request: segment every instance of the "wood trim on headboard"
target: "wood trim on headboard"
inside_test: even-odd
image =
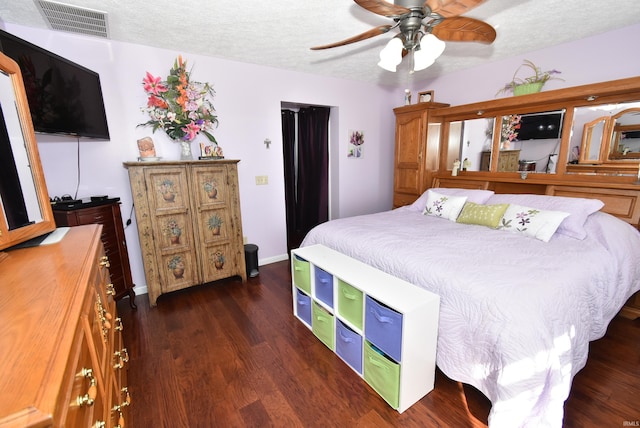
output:
[[[613,215],[638,228],[640,224],[640,185],[596,182],[592,183],[584,181],[572,183],[565,177],[550,177],[546,175],[537,179],[520,180],[487,174],[480,176],[462,175],[453,177],[449,174],[435,174],[432,187],[449,187],[492,190],[496,193],[502,193],[541,194],[570,197],[576,197],[601,200],[605,204],[602,211]]]

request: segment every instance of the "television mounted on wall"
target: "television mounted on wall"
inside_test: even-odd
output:
[[[17,37],[0,29],[0,50],[19,64],[24,82],[35,133],[60,134],[108,140],[109,134],[99,74],[82,66]]]

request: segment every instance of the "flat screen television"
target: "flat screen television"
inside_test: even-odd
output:
[[[23,77],[35,133],[61,134],[109,140],[109,133],[99,75],[95,72],[30,43],[0,29],[0,51],[18,63]]]
[[[547,113],[534,114],[526,115],[522,115],[521,126],[518,132],[518,140],[545,139],[558,139],[561,134],[563,113],[561,112],[551,112]]]

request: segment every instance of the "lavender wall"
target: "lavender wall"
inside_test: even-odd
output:
[[[100,73],[112,141],[100,142],[81,140],[79,146],[80,179],[79,198],[103,193],[121,197],[125,221],[131,209],[131,197],[126,172],[121,163],[137,158],[136,139],[152,134],[160,156],[177,160],[179,149],[161,133],[151,134],[150,130],[135,126],[147,119],[140,109],[146,101],[140,82],[146,71],[165,76],[177,54],[181,54],[194,66],[193,78],[213,84],[217,94],[214,104],[219,114],[220,125],[215,134],[227,158],[240,159],[239,170],[243,229],[250,242],[259,245],[260,264],[286,258],[286,243],[280,114],[281,102],[332,106],[332,214],[337,218],[386,210],[391,207],[393,174],[392,165],[394,133],[394,119],[392,108],[401,104],[404,88],[386,89],[380,86],[286,71],[198,55],[5,24],[7,31]],[[493,99],[497,90],[506,83],[524,58],[529,59],[544,69],[555,68],[562,71],[563,81],[550,81],[544,89],[552,89],[639,75],[640,57],[632,55],[631,41],[640,39],[640,24],[587,39],[558,46],[421,82],[412,85],[413,92],[434,88],[437,101],[454,105]],[[38,142],[50,195],[75,194],[77,182],[78,143],[72,138],[38,135]],[[134,280],[143,292],[145,283],[134,216],[132,225],[126,231]],[[365,156],[359,160],[346,158],[349,130],[365,130]],[[268,175],[268,186],[255,186],[256,175]],[[273,142],[268,150],[262,142],[266,137]]]
[[[128,176],[121,162],[134,160],[138,156],[136,140],[150,134],[156,143],[158,155],[168,159],[179,159],[179,147],[160,132],[151,135],[151,129],[135,127],[148,119],[139,109],[147,102],[140,83],[146,71],[165,77],[176,56],[180,54],[194,67],[192,77],[197,80],[210,82],[216,91],[215,105],[221,125],[214,133],[228,159],[240,159],[239,170],[243,232],[250,242],[258,245],[260,264],[286,258],[286,243],[280,112],[282,102],[331,106],[332,164],[333,188],[332,212],[337,218],[391,209],[393,175],[392,160],[394,146],[393,91],[369,84],[303,74],[191,54],[6,24],[6,31],[80,64],[100,74],[111,137],[110,141],[81,140],[79,145],[80,181],[78,197],[105,194],[121,197],[125,222],[132,207]],[[74,138],[38,135],[37,139],[50,196],[74,195],[77,183],[78,144]],[[144,291],[145,282],[134,216],[132,225],[125,230],[135,283]],[[366,151],[363,160],[347,159],[349,129],[364,130]],[[268,175],[269,185],[256,186],[256,175]],[[267,137],[273,142],[268,150],[263,142]]]
[[[637,76],[640,76],[640,56],[633,53],[638,50],[635,45],[640,38],[640,24],[638,24],[577,41],[555,46],[485,65],[442,76],[429,81],[413,84],[413,92],[434,88],[436,101],[457,105],[494,99],[498,90],[511,80],[514,73],[524,59],[528,59],[544,70],[556,69],[562,72],[559,76],[565,80],[550,80],[544,87],[542,91]],[[396,96],[400,98],[402,90],[398,87]],[[520,76],[527,77],[525,69]],[[497,97],[512,96],[503,94]]]

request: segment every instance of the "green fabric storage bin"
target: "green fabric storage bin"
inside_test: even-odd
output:
[[[338,311],[339,315],[361,331],[363,327],[363,311],[364,303],[363,292],[355,288],[349,284],[339,279],[338,284]]]
[[[364,379],[392,408],[397,409],[399,405],[400,369],[400,365],[391,360],[369,342],[365,340],[364,355]]]
[[[293,263],[293,279],[295,286],[304,291],[310,295],[311,294],[310,277],[310,266],[309,262],[301,258],[294,254]]]
[[[329,348],[334,351],[335,337],[334,316],[315,301],[313,301],[312,318],[312,330],[315,336],[325,344]]]

